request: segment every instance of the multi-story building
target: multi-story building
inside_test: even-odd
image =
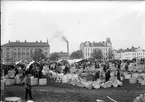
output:
[[[122,60],[125,59],[129,59],[130,60],[134,58],[145,58],[145,50],[144,50],[139,47],[137,48],[133,47],[129,49],[129,48],[123,50],[119,52],[114,53],[115,55],[115,56],[116,60],[118,58],[116,56],[119,55],[120,55],[120,59]]]
[[[48,41],[46,42],[41,42],[43,41],[37,42],[39,41],[33,42],[26,42],[28,41],[22,42],[18,41],[14,42],[10,42],[9,40],[9,42],[3,45],[2,46],[2,56],[1,56],[3,61],[6,63],[12,63],[18,60],[27,60],[32,59],[32,56],[35,50],[40,49],[42,49],[43,52],[46,57],[48,57],[50,53],[50,44],[49,46]]]
[[[67,60],[68,58],[68,53],[66,52],[59,52],[57,53],[59,57],[59,59],[63,60]]]
[[[107,59],[109,55],[109,51],[113,50],[112,49],[112,44],[110,38],[106,38],[106,41],[100,42],[87,42],[87,41],[80,44],[80,50],[82,50],[83,54],[83,58],[86,59],[90,58],[92,53],[93,53],[93,51],[97,49],[101,49],[103,54],[103,59],[106,60]]]
[[[120,60],[121,58],[121,52],[124,50],[122,49],[118,49],[120,50],[115,50],[113,51],[114,57],[114,59]]]

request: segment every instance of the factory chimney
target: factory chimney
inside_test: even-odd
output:
[[[69,42],[67,42],[67,48],[68,60],[69,58]]]
[[[62,36],[62,38],[67,44],[67,48],[68,60],[69,58],[69,43],[65,36]]]

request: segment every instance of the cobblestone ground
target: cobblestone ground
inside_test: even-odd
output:
[[[34,102],[97,102],[94,100],[99,99],[103,100],[106,102],[113,102],[106,97],[108,96],[119,102],[133,102],[133,99],[141,93],[144,93],[145,91],[145,86],[141,86],[140,84],[128,84],[128,83],[126,80],[123,87],[112,88],[104,89],[103,88],[99,89],[91,89],[91,90],[83,88],[80,88],[65,84],[60,84],[56,83],[52,84],[53,83],[43,86],[33,86],[32,93],[34,100]],[[24,99],[24,88],[21,84],[20,86],[6,86],[5,95],[5,97],[12,96],[10,97],[14,96],[21,97],[23,101]]]

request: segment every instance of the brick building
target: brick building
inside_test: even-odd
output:
[[[1,56],[3,61],[6,63],[12,63],[18,60],[27,60],[32,59],[32,54],[33,54],[35,50],[40,49],[42,49],[43,52],[46,57],[48,57],[50,53],[50,44],[49,46],[48,41],[46,42],[41,42],[43,41],[37,42],[39,41],[33,42],[26,42],[28,41],[22,42],[18,41],[14,42],[10,42],[10,41],[7,43],[2,45],[2,56]]]

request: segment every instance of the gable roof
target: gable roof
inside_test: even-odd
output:
[[[10,43],[3,44],[2,47],[50,47],[50,45],[46,42],[8,42]]]

